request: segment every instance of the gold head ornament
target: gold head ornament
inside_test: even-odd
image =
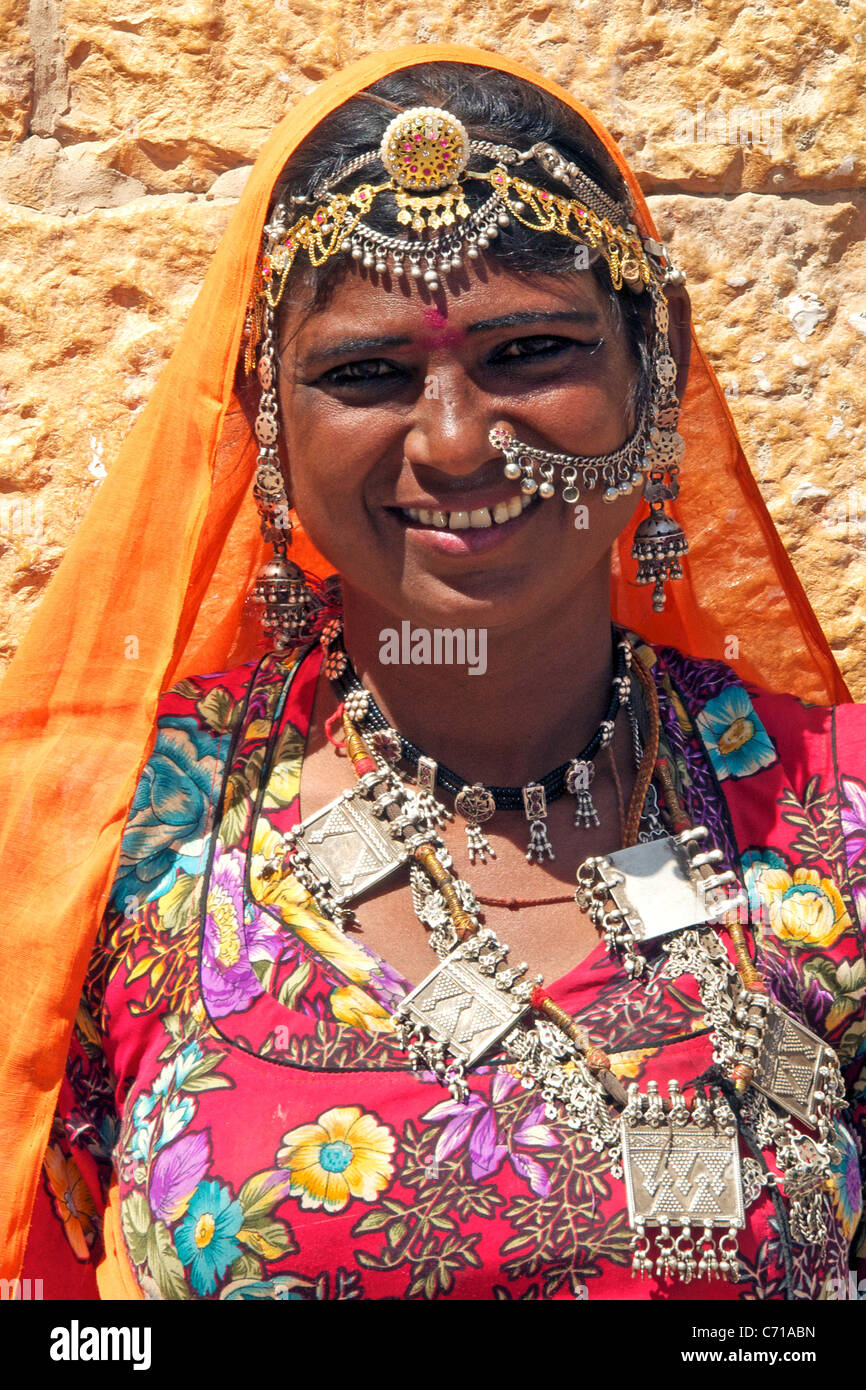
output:
[[[265,230],[248,316],[246,368],[252,370],[266,310],[280,305],[293,264],[302,253],[315,268],[339,254],[348,255],[376,274],[422,279],[431,292],[438,288],[443,274],[462,268],[465,259],[475,260],[512,220],[538,233],[555,233],[604,256],[614,289],[641,293],[654,282],[658,286],[681,279],[659,243],[641,237],[628,208],[606,195],[591,178],[547,143],[539,142],[523,153],[508,146],[472,140],[461,121],[442,108],[423,106],[399,114],[390,122],[377,149],[355,159],[307,198],[290,201],[316,205],[290,222],[286,203],[278,200]],[[560,195],[532,184],[514,169],[535,159],[553,179],[566,185],[572,196]],[[372,227],[367,220],[376,202],[388,192],[396,204],[393,236]],[[390,177],[382,183],[360,182],[350,191],[339,191],[339,185],[378,159]],[[473,211],[467,197],[467,184],[487,185],[488,193]],[[473,154],[493,160],[490,170],[474,170],[467,167]]]

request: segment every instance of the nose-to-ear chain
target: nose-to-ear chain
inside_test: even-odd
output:
[[[600,480],[605,483],[604,500],[611,501],[628,494],[643,481],[643,439],[645,428],[643,420],[630,439],[616,451],[604,456],[583,456],[552,452],[521,442],[504,425],[495,426],[489,433],[489,442],[505,456],[505,477],[520,482],[521,492],[530,496],[536,494],[545,499],[553,497],[556,491],[554,479],[557,470],[561,471],[562,497],[565,502],[577,504],[580,498],[578,475],[585,490],[593,490]]]
[[[556,473],[560,474],[563,501],[578,506],[581,486],[589,492],[600,483],[604,486],[603,501],[614,502],[643,482],[643,495],[650,513],[636,528],[631,553],[638,563],[637,584],[653,584],[652,607],[660,613],[665,605],[664,582],[682,577],[681,558],[688,552],[688,543],[679,523],[665,512],[665,503],[674,500],[679,492],[678,474],[686,443],[676,429],[680,406],[675,392],[676,366],[668,345],[668,306],[663,292],[652,285],[654,332],[650,394],[632,436],[614,452],[595,456],[572,455],[544,450],[519,440],[509,426],[495,425],[489,432],[489,443],[505,456],[504,476],[519,483],[522,493],[549,499],[556,495]]]

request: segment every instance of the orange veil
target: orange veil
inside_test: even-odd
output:
[[[250,494],[257,447],[234,392],[235,369],[259,241],[272,187],[291,152],[330,111],[381,77],[414,63],[444,61],[481,64],[525,78],[569,104],[593,128],[629,182],[644,233],[657,235],[638,185],[606,130],[563,89],[502,56],[448,43],[408,47],[366,58],[320,85],[284,119],[263,148],[176,350],[68,551],[0,690],[0,724],[6,735],[0,758],[0,869],[5,917],[0,965],[3,1053],[0,1071],[0,1201],[4,1276],[14,1276],[20,1267],[35,1189],[88,959],[116,866],[121,835],[139,774],[149,754],[159,694],[184,675],[225,669],[253,654],[243,635],[242,606],[264,556]],[[647,593],[619,577],[631,573],[630,536],[621,537],[614,561],[613,616],[653,641],[668,643],[696,656],[730,658],[729,637],[736,636],[743,658],[731,662],[743,675],[770,689],[784,689],[816,702],[837,704],[851,698],[751,476],[717,380],[694,339],[681,427],[686,443],[681,497],[676,510],[691,544],[685,579],[673,587],[664,615],[653,614]],[[323,565],[301,538],[301,561],[308,569]]]

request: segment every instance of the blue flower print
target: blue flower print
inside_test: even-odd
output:
[[[757,715],[745,688],[732,685],[707,702],[697,717],[696,723],[718,779],[747,777],[775,763],[779,755]]]
[[[118,871],[112,893],[114,904],[128,916],[133,914],[125,905],[129,899],[138,904],[159,896],[173,884],[179,867],[186,872],[196,872],[200,857],[200,842],[205,833],[220,762],[216,754],[213,733],[202,729],[192,717],[171,717],[160,721],[155,747],[139,781],[123,837]],[[178,853],[182,846],[189,846],[187,854]]]
[[[183,1263],[190,1268],[190,1276],[193,1287],[199,1295],[206,1296],[213,1294],[217,1284],[240,1253],[240,1246],[234,1238],[239,1230],[243,1220],[243,1211],[238,1201],[232,1199],[230,1190],[216,1181],[203,1181],[197,1187],[190,1201],[186,1215],[174,1234],[176,1248]]]

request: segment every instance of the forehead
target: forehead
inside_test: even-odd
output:
[[[416,282],[407,283],[401,278],[371,276],[353,263],[334,288],[327,304],[313,311],[287,304],[281,332],[286,347],[292,346],[299,354],[317,353],[351,338],[403,336],[421,346],[445,346],[479,330],[479,325],[514,315],[575,314],[574,324],[584,321],[589,329],[606,321],[607,298],[590,272],[553,275],[515,272],[490,261],[477,263],[456,275],[446,277],[441,289],[432,295]]]

